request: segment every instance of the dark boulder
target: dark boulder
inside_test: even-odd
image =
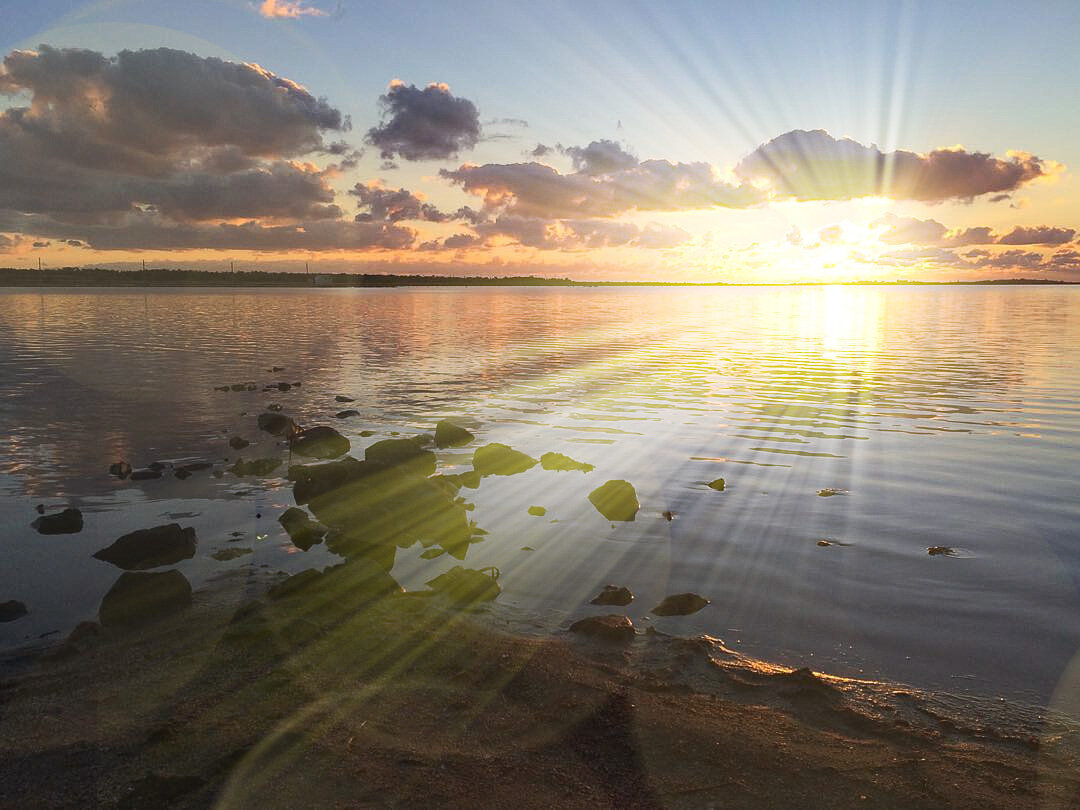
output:
[[[137,481],[159,479],[162,477],[161,471],[157,469],[149,469],[144,469],[136,470],[130,474],[130,480]]]
[[[610,521],[633,521],[639,508],[634,487],[625,480],[610,480],[590,493],[588,499],[601,514]]]
[[[348,409],[337,412],[334,418],[343,419],[354,417],[360,415],[359,411],[352,409]]]
[[[241,450],[249,446],[250,442],[242,437],[235,435],[230,438],[228,443],[230,447],[235,450]]]
[[[330,426],[315,426],[299,432],[291,437],[290,446],[295,453],[313,458],[326,459],[336,458],[345,454],[350,450],[351,445],[347,438]]]
[[[432,451],[424,449],[416,442],[411,439],[386,439],[373,444],[365,449],[365,460],[386,467],[398,467],[413,473],[426,476],[434,473],[436,464],[436,456]]]
[[[266,412],[259,415],[257,419],[258,428],[275,436],[290,435],[299,429],[292,419],[280,413]]]
[[[177,522],[147,529],[134,531],[119,538],[110,546],[97,552],[93,556],[97,559],[105,561],[127,570],[142,570],[176,563],[194,556],[196,548],[196,537],[194,528],[182,528]]]
[[[83,518],[80,510],[69,507],[58,513],[50,515],[44,515],[34,520],[31,525],[41,534],[48,535],[79,533],[83,527]]]
[[[624,586],[618,586],[610,584],[604,586],[600,593],[589,603],[596,605],[609,605],[624,606],[630,604],[634,598],[630,590]]]
[[[305,511],[296,507],[291,507],[279,517],[279,522],[288,534],[294,546],[304,551],[321,542],[328,529],[322,524],[312,520]]]
[[[336,395],[334,400],[340,403],[347,403],[355,401],[353,398],[343,395]]]
[[[179,571],[171,570],[164,572],[124,572],[103,598],[99,611],[99,619],[105,628],[137,625],[175,613],[189,606],[192,600],[191,584]]]
[[[633,622],[626,616],[615,614],[587,617],[572,624],[569,628],[571,632],[610,642],[627,643],[633,641],[635,634]]]
[[[439,448],[450,447],[458,447],[466,445],[474,440],[474,435],[464,428],[448,420],[441,420],[436,426],[434,439],[436,444]]]
[[[536,465],[537,460],[504,444],[498,443],[490,443],[477,449],[474,454],[473,463],[474,470],[482,476],[493,475],[507,476],[524,472]]]
[[[667,597],[651,611],[654,615],[661,616],[687,615],[695,613],[708,605],[710,601],[694,593],[682,593]]]
[[[16,600],[11,600],[0,603],[0,623],[15,621],[28,613],[28,611],[24,603]]]
[[[305,504],[315,498],[333,493],[351,482],[379,472],[383,467],[348,456],[337,461],[321,464],[289,466],[287,478],[294,482],[293,495],[297,504]]]

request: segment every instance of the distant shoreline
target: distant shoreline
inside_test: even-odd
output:
[[[858,286],[1066,285],[1074,285],[1080,282],[1036,278],[941,281],[898,280],[890,281],[751,283],[632,281],[590,281],[532,276],[503,277],[334,273],[328,274],[252,271],[236,272],[170,269],[164,268],[126,271],[97,268],[40,269],[0,268],[0,287],[115,287],[124,288],[181,287],[213,288],[249,287],[260,288],[373,288],[421,286],[580,287],[759,287]]]

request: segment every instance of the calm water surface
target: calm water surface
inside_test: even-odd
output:
[[[304,553],[292,546],[275,519],[292,501],[289,482],[197,473],[187,480],[120,481],[107,475],[110,463],[211,461],[222,471],[236,459],[226,442],[235,432],[257,441],[245,458],[284,453],[272,437],[256,435],[254,417],[273,401],[303,424],[331,423],[351,437],[354,455],[382,437],[429,432],[440,417],[461,418],[478,435],[473,447],[440,452],[440,467],[451,472],[471,469],[471,448],[495,440],[531,454],[559,451],[596,466],[590,474],[533,470],[464,490],[487,537],[469,548],[464,565],[501,569],[502,603],[529,628],[555,628],[596,609],[587,602],[605,582],[627,584],[637,596],[628,614],[669,633],[710,632],[743,652],[797,666],[1046,705],[1080,647],[1080,288],[844,288],[704,289],[450,289],[261,291],[9,290],[0,292],[0,600],[21,599],[30,615],[0,626],[0,646],[16,646],[90,618],[120,571],[89,556],[127,531],[173,521],[196,527],[200,553],[178,566],[197,589],[225,572],[252,566],[292,572],[335,562],[322,545]],[[589,505],[586,493],[613,477],[633,483],[642,506],[635,522],[610,524]],[[397,550],[392,574],[408,589],[462,561],[422,558],[419,545]],[[86,526],[80,534],[43,536],[30,527],[38,504],[82,508]],[[690,618],[645,619],[663,595],[696,590],[714,603]],[[252,554],[221,563],[210,554],[225,547],[252,548]],[[261,390],[223,393],[214,386],[250,380]],[[302,382],[288,392],[263,392],[264,383]],[[952,546],[956,556],[930,556],[929,546]],[[728,482],[722,493],[705,486],[719,476]],[[334,419],[341,408],[357,408],[356,418]],[[542,518],[526,513],[531,504],[548,509]]]

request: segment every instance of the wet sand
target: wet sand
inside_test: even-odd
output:
[[[337,566],[310,587],[296,577],[284,588],[272,575],[237,569],[196,593],[191,608],[141,627],[85,634],[80,640],[6,655],[0,663],[0,807],[282,807],[449,806],[670,807],[853,806],[1068,807],[1080,804],[1079,737],[1064,726],[1007,730],[984,717],[945,712],[935,698],[891,685],[843,681],[745,660],[708,638],[682,639],[641,631],[630,644],[607,643],[563,633],[540,639],[505,633],[497,606],[460,609],[435,596],[382,591],[357,565]]]

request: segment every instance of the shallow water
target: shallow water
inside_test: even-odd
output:
[[[273,438],[256,432],[254,417],[273,401],[303,424],[330,423],[350,436],[356,456],[377,439],[430,431],[442,417],[459,417],[478,437],[470,447],[438,453],[444,471],[468,471],[474,446],[500,441],[535,456],[555,450],[596,466],[591,473],[532,470],[463,490],[486,537],[466,550],[465,566],[500,568],[503,603],[533,627],[554,628],[593,611],[587,601],[608,581],[628,586],[637,595],[627,614],[670,633],[705,632],[746,653],[794,666],[1047,705],[1080,648],[1080,379],[1074,368],[1080,344],[1080,289],[1037,287],[809,287],[771,288],[276,290],[0,290],[0,519],[4,559],[0,572],[0,600],[21,599],[31,612],[0,627],[0,645],[11,648],[92,617],[120,571],[89,556],[127,531],[174,521],[197,528],[199,554],[177,566],[197,589],[222,571],[256,565],[293,572],[335,561],[322,544],[305,553],[293,547],[275,519],[293,501],[288,481],[196,473],[186,480],[121,481],[108,475],[109,464],[207,460],[223,471],[236,459],[284,454]],[[632,482],[642,507],[633,522],[610,524],[589,503],[585,495],[610,478]],[[410,590],[460,562],[447,555],[425,560],[419,544],[396,551],[392,575]],[[38,504],[81,507],[87,524],[79,534],[41,536],[30,525]],[[713,602],[694,616],[644,619],[661,597],[694,590]],[[225,443],[234,432],[259,442],[239,455]],[[223,563],[209,555],[236,546],[253,552]],[[259,390],[224,393],[213,386],[251,380]],[[278,380],[303,384],[286,392],[260,390]],[[338,421],[333,414],[347,407],[361,415]],[[931,546],[952,547],[955,555],[929,555]],[[722,493],[705,486],[719,476],[728,484]]]

